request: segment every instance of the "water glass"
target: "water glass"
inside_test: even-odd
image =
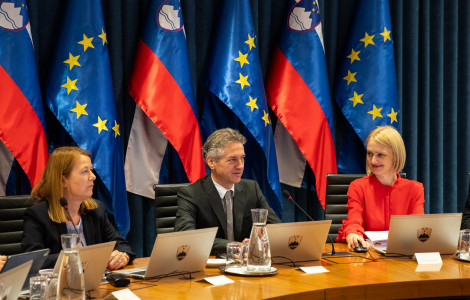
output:
[[[47,288],[47,279],[42,276],[35,276],[30,278],[30,290],[29,299],[34,300],[41,300],[45,299]]]
[[[80,235],[76,234],[62,234],[61,237],[61,241],[62,247],[64,250],[65,251],[72,249],[76,249],[76,248],[80,247],[81,239]]]
[[[459,238],[458,242],[457,251],[459,253],[459,257],[463,259],[470,259],[470,229],[464,229],[459,231]]]
[[[53,274],[48,277],[48,283],[46,292],[45,299],[49,300],[53,300],[57,299],[57,292],[58,282],[58,278],[57,274]]]
[[[249,246],[249,240],[247,239],[242,242],[242,256],[243,260],[242,265],[243,263],[243,268],[246,269],[247,267],[248,254]]]
[[[53,272],[53,269],[40,269],[39,273],[46,281],[47,285],[46,289],[46,293],[44,299],[56,299],[57,293],[57,289],[58,275]]]
[[[227,244],[226,251],[226,269],[233,268],[240,268],[240,270],[243,266],[243,252],[242,243],[238,242],[231,242]]]

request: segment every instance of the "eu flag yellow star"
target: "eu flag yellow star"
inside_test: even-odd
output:
[[[93,37],[89,38],[84,34],[83,35],[83,40],[77,43],[83,45],[84,49],[84,53],[88,48],[94,48],[92,42],[94,38]]]
[[[389,40],[391,41],[390,34],[391,32],[386,29],[388,28],[384,27],[384,32],[380,33],[380,36],[381,34],[384,38],[384,42],[387,42],[385,41]]]
[[[265,122],[265,128],[269,123],[270,125],[269,114],[265,111],[263,110],[264,115],[263,116],[262,118]]]
[[[76,83],[78,79],[72,80],[67,76],[67,82],[61,86],[67,89],[67,94],[70,94],[71,90],[80,90],[76,87]]]
[[[248,40],[244,42],[250,46],[250,52],[253,47],[257,48],[256,47],[254,41],[254,37],[251,37],[249,33],[248,36]]]
[[[357,82],[356,78],[355,80],[355,74],[356,76],[357,72],[353,73],[350,72],[350,70],[348,70],[348,75],[342,79],[348,80],[347,81],[347,85],[349,86],[350,82]]]
[[[85,110],[87,104],[81,105],[80,104],[77,100],[76,102],[76,107],[72,109],[71,110],[71,111],[76,113],[77,115],[77,119],[82,115],[88,115],[88,114]]]
[[[251,86],[250,85],[248,82],[248,74],[247,76],[243,76],[240,72],[239,74],[239,78],[240,76],[239,80],[235,81],[235,82],[240,84],[241,86],[242,91],[245,85]]]
[[[354,95],[353,97],[348,99],[348,100],[353,101],[353,107],[355,107],[357,103],[359,103],[364,104],[362,100],[362,98],[363,94],[358,95],[354,90]]]
[[[93,125],[93,126],[98,128],[98,133],[100,134],[102,130],[104,130],[108,131],[107,126],[106,128],[106,124],[107,120],[101,120],[101,119],[98,115],[98,122],[94,124]]]
[[[69,64],[70,71],[75,66],[81,66],[78,60],[80,56],[81,55],[73,56],[70,52],[69,55],[69,59],[68,59],[63,63]]]
[[[391,120],[390,124],[393,124],[393,122],[398,122],[397,120],[397,116],[398,112],[395,112],[393,108],[391,109],[391,113],[386,115],[389,117],[390,117]]]
[[[98,38],[99,36],[102,40],[103,46],[106,42],[107,44],[107,35],[102,28],[102,34],[98,35]]]
[[[373,43],[373,37],[374,39],[375,35],[369,36],[367,32],[366,31],[365,36],[362,40],[361,38],[360,41],[364,42],[364,48],[365,48],[370,44],[375,45],[374,41]]]
[[[258,107],[256,103],[257,99],[258,98],[253,99],[250,95],[249,97],[250,101],[247,103],[245,104],[251,108],[251,111],[252,113],[255,108],[258,109]]]
[[[249,64],[249,61],[247,59],[248,53],[246,54],[242,54],[239,50],[239,57],[233,60],[240,62],[241,69],[245,63],[248,64]]]
[[[377,108],[374,104],[373,106],[373,110],[368,112],[369,115],[370,113],[373,117],[373,119],[374,121],[376,117],[380,117],[382,118],[381,112],[382,108]]]
[[[353,48],[351,54],[346,57],[351,59],[351,64],[356,60],[360,61],[359,55],[360,51],[358,51],[356,52]]]
[[[115,133],[115,137],[116,139],[117,135],[120,135],[119,130],[119,123],[118,125],[115,119],[115,123],[113,127],[112,128],[112,129]]]

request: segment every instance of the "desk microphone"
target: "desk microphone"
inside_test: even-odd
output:
[[[282,195],[289,200],[293,202],[296,207],[300,209],[302,213],[306,216],[312,221],[314,221],[314,219],[297,203],[290,194],[287,190],[283,190],[285,191],[282,191]],[[331,237],[327,233],[328,240],[330,241],[332,249],[330,255],[329,253],[325,253],[321,256],[332,256],[336,255],[336,252],[334,247],[334,243]]]
[[[66,215],[70,220],[72,224],[76,234],[79,235],[80,235],[73,221],[68,209],[68,203],[66,199],[62,197],[60,200],[60,203],[63,208],[64,208]]]

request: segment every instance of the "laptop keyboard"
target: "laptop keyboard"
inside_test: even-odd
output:
[[[119,270],[119,273],[124,274],[128,274],[143,275],[141,276],[145,275],[147,269],[146,265],[145,267],[136,268],[121,270]]]

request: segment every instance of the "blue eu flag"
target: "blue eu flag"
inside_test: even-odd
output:
[[[344,115],[361,141],[364,148],[368,134],[377,126],[388,125],[399,128],[400,113],[397,92],[397,86],[389,5],[387,0],[360,0],[358,5],[349,39],[346,45],[346,50],[336,81],[336,100]],[[350,144],[339,150],[338,161],[338,169],[347,170],[348,160],[365,161],[365,157],[355,157]],[[341,169],[341,165],[346,166]]]
[[[279,176],[271,122],[265,94],[257,47],[257,37],[253,27],[251,11],[248,0],[233,0],[224,2],[217,33],[214,40],[213,54],[209,69],[207,84],[209,90],[217,99],[208,100],[205,104],[201,126],[204,132],[203,136],[208,136],[212,131],[223,127],[242,128],[242,132],[248,139],[245,149],[247,155],[245,163],[245,177],[257,180],[264,192],[270,205],[277,214],[281,216],[282,209]],[[243,125],[237,124],[237,117]],[[220,106],[220,101],[224,104]]]
[[[110,193],[112,200],[102,199],[108,211],[113,212],[115,220],[121,234],[126,237],[130,224],[123,164],[123,154],[120,123],[117,116],[113,91],[107,38],[100,1],[88,0],[69,0],[67,5],[55,55],[47,88],[46,97],[47,104],[51,110],[76,143],[80,147],[90,152],[94,168]]]

